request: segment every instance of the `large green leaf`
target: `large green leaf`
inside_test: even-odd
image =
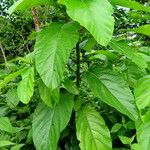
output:
[[[50,108],[43,104],[40,104],[36,109],[35,114],[34,112],[33,123],[32,127],[33,129],[33,139],[35,146],[37,150],[56,150],[58,141],[60,136],[61,131],[66,127],[70,119],[72,110],[73,108],[73,96],[69,94],[65,94],[61,96],[60,101],[59,103],[52,108]]]
[[[99,66],[91,68],[89,71],[87,71],[84,76],[85,77],[90,88],[94,94],[94,95],[98,97],[109,105],[115,108],[122,113],[126,115],[130,118],[134,120],[137,120],[138,118],[138,112],[137,108],[135,104],[134,97],[126,82],[116,73],[111,70],[103,69],[102,70]]]
[[[13,4],[9,9],[8,11],[10,15],[11,14],[15,11],[19,10],[24,11],[29,9],[35,6],[43,5],[50,4],[55,0],[19,0]]]
[[[71,0],[73,1],[67,0],[59,0],[62,4],[66,5],[68,15],[74,20],[78,22],[88,30],[94,37],[98,43],[104,46],[106,46],[111,39],[112,37],[114,26],[114,20],[112,16],[113,10],[111,4],[106,0]]]
[[[108,0],[110,1],[112,5],[117,5],[129,8],[137,10],[145,11],[146,12],[150,12],[150,8],[143,5],[137,2],[129,0]]]
[[[147,68],[148,66],[143,57],[136,52],[135,49],[127,45],[125,42],[121,41],[111,40],[111,42],[109,44],[110,47],[117,52],[124,55],[128,58],[138,66],[143,69]]]
[[[134,29],[127,29],[127,31],[130,31],[142,34],[149,36],[150,36],[150,25],[148,24],[146,25],[144,25]]]
[[[27,69],[22,73],[22,80],[18,83],[17,92],[18,96],[20,101],[26,104],[29,102],[34,92],[34,69],[35,68],[31,67]]]
[[[143,120],[142,118],[143,122],[139,125],[137,127],[137,139],[138,143],[140,146],[142,150],[149,150],[150,146],[150,111],[149,111],[143,116]]]
[[[52,90],[56,89],[59,86],[63,76],[63,74],[65,70],[65,66],[67,62],[68,58],[73,47],[74,47],[78,40],[79,35],[78,34],[76,26],[72,23],[65,24],[57,23],[52,23],[49,27],[44,29],[38,34],[35,47],[35,58],[36,68],[42,79],[45,85],[51,89]]]
[[[52,107],[55,103],[59,102],[59,97],[60,99],[59,93],[59,89],[58,88],[53,90],[52,92],[50,89],[42,82],[44,81],[39,81],[39,83],[38,87],[40,96],[43,101],[47,106]]]
[[[77,133],[77,137],[80,142],[80,146],[81,150],[111,150],[112,148],[110,133],[103,119],[98,112],[97,112],[92,108],[87,107],[82,110],[79,111],[77,115],[76,122]]]
[[[139,109],[140,110],[144,109],[146,106],[150,106],[150,75],[146,76],[145,76],[138,80],[137,84],[134,91],[136,103]]]

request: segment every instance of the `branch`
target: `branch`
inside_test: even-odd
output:
[[[40,27],[38,17],[38,13],[36,8],[34,6],[32,9],[32,13],[34,21],[35,28],[38,33],[40,31]]]
[[[0,47],[4,60],[5,64],[7,64],[7,60],[3,47],[1,43],[0,42]]]
[[[80,54],[79,41],[76,46],[76,53],[77,61],[77,65],[76,78],[76,83],[79,88],[80,86]]]

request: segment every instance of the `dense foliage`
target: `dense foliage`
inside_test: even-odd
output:
[[[14,1],[3,0],[0,4],[0,48],[1,52],[0,57],[0,140],[0,149],[5,150],[9,149],[14,150],[81,150],[149,150],[150,148],[150,46],[150,22],[149,18],[150,14],[150,2],[146,0],[133,1],[127,0],[36,0],[22,0]]]

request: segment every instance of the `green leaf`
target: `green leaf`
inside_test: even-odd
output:
[[[0,148],[3,147],[12,145],[16,144],[9,141],[3,140],[4,141],[0,141]]]
[[[126,82],[120,77],[120,75],[113,71],[108,69],[101,69],[100,66],[99,66],[91,68],[89,71],[87,71],[84,76],[85,77],[90,88],[94,94],[96,96],[109,105],[115,108],[122,113],[126,115],[133,120],[137,120],[139,115],[138,112],[134,99],[134,97]]]
[[[15,11],[20,10],[21,11],[25,11],[33,7],[43,5],[51,4],[53,1],[54,0],[19,0],[16,2],[9,8],[8,13],[11,14]]]
[[[135,32],[138,33],[143,34],[149,36],[150,36],[150,25],[146,24],[148,25],[144,25],[134,29],[127,29],[127,31]]]
[[[4,106],[1,106],[0,109],[0,117],[2,117],[6,115],[9,111],[9,106],[8,108],[5,104]]]
[[[16,88],[14,89],[9,89],[7,93],[6,94],[6,101],[8,106],[12,109],[13,109],[18,105],[19,101],[19,99],[17,93],[17,89]]]
[[[45,104],[40,104],[36,109],[35,113],[34,113],[32,129],[33,129],[33,139],[35,146],[37,150],[56,150],[58,141],[61,133],[67,125],[70,119],[73,107],[74,102],[73,101],[73,96],[69,94],[65,94],[61,96],[60,101],[59,103],[52,108],[50,108],[44,105]]]
[[[69,92],[75,95],[78,95],[79,93],[79,91],[76,85],[75,86],[75,82],[74,84],[73,81],[68,78],[66,78],[63,83],[65,89]]]
[[[84,41],[80,44],[82,49],[87,50],[85,51],[90,52],[96,43],[97,43],[95,39],[92,37],[93,38],[89,38],[89,39]]]
[[[132,141],[131,138],[124,136],[119,136],[119,138],[123,144],[127,144],[130,145]]]
[[[145,76],[139,79],[135,88],[134,91],[135,98],[137,106],[139,109],[140,110],[144,109],[146,106],[150,106],[150,75],[146,75],[148,76]]]
[[[142,11],[149,12],[150,12],[150,8],[143,5],[137,2],[129,0],[109,0],[112,5],[119,5],[120,6],[129,8]]]
[[[18,83],[17,92],[19,98],[21,102],[25,103],[26,104],[29,102],[34,92],[34,69],[35,68],[31,67],[29,68],[28,68],[21,74],[22,78],[22,80]]]
[[[40,81],[38,85],[39,93],[41,98],[46,105],[50,107],[54,106],[54,104],[59,102],[60,97],[59,93],[59,89],[58,88],[53,90],[52,92],[51,89],[48,88],[43,82],[44,81]]]
[[[0,120],[0,130],[10,133],[13,133],[14,131],[14,129],[9,120],[7,117],[1,117]]]
[[[143,57],[138,54],[132,47],[128,46],[125,42],[113,40],[111,40],[111,42],[109,44],[110,47],[117,52],[124,55],[128,58],[131,59],[132,63],[133,62],[142,69],[144,69],[148,67],[147,63],[145,62]]]
[[[21,74],[22,74],[23,71],[27,69],[26,68],[22,68],[22,69],[17,70],[19,71],[13,72],[11,73],[6,76],[2,81],[0,79],[0,88],[3,88],[5,86],[11,81]]]
[[[111,131],[111,133],[114,133],[119,131],[122,126],[122,125],[123,124],[115,123],[112,128]]]
[[[149,111],[144,115],[143,120],[143,122],[138,126],[136,132],[137,130],[137,139],[138,143],[142,149],[143,150],[149,150],[150,146],[150,111]]]
[[[78,22],[90,32],[94,37],[98,43],[104,46],[106,46],[110,40],[111,40],[114,28],[114,19],[112,16],[113,10],[111,4],[106,0],[83,0],[71,0],[73,1],[67,0],[59,0],[62,4],[66,5],[68,15],[74,20]]]
[[[133,143],[135,144],[131,145],[132,150],[142,150],[142,148],[140,144]]]
[[[103,119],[100,114],[93,109],[94,108],[85,107],[84,109],[80,110],[77,114],[76,121],[77,137],[80,142],[80,146],[81,150],[101,150],[99,149],[106,150],[112,150],[112,145],[111,140],[110,133]]]
[[[44,29],[38,34],[35,47],[35,58],[36,68],[42,79],[45,85],[51,89],[52,90],[56,89],[59,86],[63,76],[63,74],[65,70],[65,66],[67,62],[69,56],[72,49],[75,45],[77,42],[79,37],[76,26],[72,23],[65,24],[57,23],[51,23],[49,27]]]
[[[14,146],[9,150],[19,150],[25,145],[23,144],[18,144]]]

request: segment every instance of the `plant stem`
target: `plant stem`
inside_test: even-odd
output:
[[[7,60],[3,47],[1,43],[0,42],[0,47],[4,60],[5,64],[7,64]]]
[[[77,61],[77,65],[76,78],[76,83],[79,88],[80,86],[80,54],[79,41],[76,46],[76,53]]]
[[[34,6],[32,9],[32,13],[34,21],[35,28],[38,33],[40,31],[40,27],[38,17],[38,13],[36,8]]]

